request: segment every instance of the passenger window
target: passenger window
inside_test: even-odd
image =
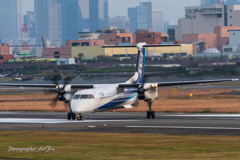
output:
[[[73,99],[75,99],[75,100],[80,98],[80,95],[75,95]]]
[[[89,99],[94,99],[94,96],[93,95],[89,95]]]

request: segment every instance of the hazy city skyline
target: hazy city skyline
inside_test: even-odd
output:
[[[152,1],[154,7],[161,7],[163,8],[163,12],[164,20],[174,21],[177,22],[177,20],[184,17],[184,7],[187,6],[199,6],[200,4],[200,0],[190,0],[192,1],[186,0],[180,0],[182,1],[176,0],[170,0],[166,1],[162,0],[151,0],[151,3]],[[149,0],[120,0],[122,1],[116,0],[109,0],[109,17],[122,16],[127,16],[127,8],[131,7],[135,7],[140,4],[138,3],[140,2],[149,2]],[[33,11],[34,9],[33,4],[34,6],[34,0],[23,0],[23,14],[26,14],[27,11]]]

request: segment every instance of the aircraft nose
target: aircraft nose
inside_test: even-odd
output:
[[[86,104],[86,103],[80,100],[75,100],[71,102],[71,108],[72,112],[76,113],[80,113],[86,111],[86,106],[85,108]]]

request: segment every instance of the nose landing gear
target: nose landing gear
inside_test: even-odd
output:
[[[81,114],[78,114],[77,116],[77,120],[80,121],[80,120],[83,121],[84,119],[83,115],[82,117]]]

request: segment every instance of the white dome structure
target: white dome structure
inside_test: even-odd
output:
[[[216,54],[214,53],[218,54],[216,53],[221,53],[218,49],[214,48],[209,48],[207,49],[202,53],[207,54]]]

